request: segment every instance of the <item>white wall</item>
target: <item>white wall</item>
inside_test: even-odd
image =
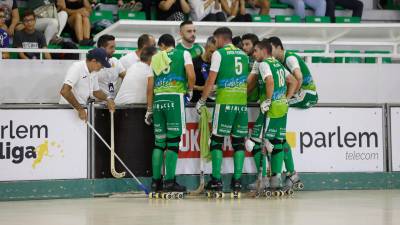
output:
[[[311,64],[310,68],[316,82],[318,91],[320,98],[320,103],[400,103],[400,91],[397,90],[400,83],[400,64]],[[5,103],[57,103],[59,99],[59,92],[67,70],[73,61],[59,61],[55,60],[47,61],[19,60],[4,60],[0,62],[0,102]]]

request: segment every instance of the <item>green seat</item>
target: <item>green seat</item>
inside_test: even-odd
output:
[[[392,52],[388,51],[386,51],[368,50],[364,52],[367,54],[389,54]],[[373,57],[366,57],[365,59],[365,63],[369,63],[372,64],[377,62],[377,58]],[[386,63],[388,64],[392,63],[392,59],[388,57],[384,57],[383,59],[382,57],[382,63]]]
[[[334,22],[339,23],[359,23],[361,22],[361,18],[359,17],[343,17],[339,16],[335,19],[336,21]]]
[[[400,10],[400,4],[397,3],[397,4],[393,1],[395,0],[387,0],[387,4],[385,8],[388,9],[396,10]]]
[[[321,17],[317,16],[306,16],[305,19],[306,23],[329,23],[331,22],[329,17],[325,16]]]
[[[316,56],[317,57],[312,57],[312,63],[333,63],[333,59],[332,58]],[[324,50],[304,50],[305,53],[324,53]]]
[[[339,5],[336,5],[335,8],[337,10],[345,10],[345,8]]]
[[[300,50],[295,50],[289,49],[285,51],[289,52],[296,53],[300,52]]]
[[[93,11],[90,17],[91,24],[99,21],[105,19],[105,20],[114,21],[113,16],[113,15],[112,11],[104,10],[100,10],[102,11]]]
[[[281,3],[277,0],[270,0],[270,8],[276,8],[285,9],[291,7],[287,4],[283,3]]]
[[[345,63],[362,63],[362,58],[360,57],[345,57],[344,60]],[[353,53],[357,54],[362,53],[358,50],[336,50],[335,53]],[[343,57],[335,57],[335,63],[343,63]]]
[[[83,46],[79,45],[78,48],[81,49],[86,50],[90,50],[94,48],[93,46]]]
[[[255,22],[271,22],[271,17],[268,15],[252,15],[252,21]]]
[[[134,12],[127,10],[120,10],[119,9],[118,14],[119,19],[136,20],[146,20],[146,17],[144,12]]]
[[[62,46],[60,45],[54,44],[50,44],[46,47],[49,49],[62,49]]]
[[[301,20],[300,16],[292,15],[294,16],[278,15],[275,18],[275,22],[280,23],[300,23]]]

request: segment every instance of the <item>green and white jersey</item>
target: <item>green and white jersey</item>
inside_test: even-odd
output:
[[[283,64],[292,74],[295,69],[299,68],[302,74],[303,78],[303,82],[301,88],[305,90],[309,90],[316,91],[316,87],[308,67],[302,58],[298,55],[292,52],[285,51],[284,54],[284,60]]]
[[[217,87],[216,104],[226,104],[247,105],[247,79],[249,68],[249,59],[247,55],[243,51],[236,47],[232,44],[228,44],[214,52],[212,56],[211,63],[210,71],[213,71],[217,73],[216,83]]]
[[[185,50],[187,50],[190,54],[192,58],[195,58],[202,55],[203,54],[205,50],[204,49],[200,44],[194,43],[192,47],[191,48],[187,48],[181,43],[179,43],[176,47],[176,49]]]
[[[185,51],[177,49],[173,49],[167,53],[168,57],[172,60],[168,68],[164,70],[161,74],[157,75],[153,72],[154,80],[154,94],[169,93],[178,93],[178,94],[187,92],[187,78],[185,69],[185,65],[193,64],[192,59],[188,51]]]
[[[260,103],[266,100],[266,82],[267,77],[272,76],[274,83],[274,88],[272,97],[272,101],[270,109],[268,112],[268,116],[272,118],[279,118],[287,113],[288,107],[286,96],[287,91],[286,78],[290,74],[281,63],[277,60],[273,58],[268,58],[263,61],[259,63],[258,70],[259,68],[258,79],[258,85],[260,92]]]

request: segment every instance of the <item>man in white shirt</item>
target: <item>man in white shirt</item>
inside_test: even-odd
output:
[[[155,40],[153,36],[148,34],[142,34],[138,39],[138,44],[137,42],[138,48],[136,51],[129,53],[122,57],[121,57],[120,61],[121,63],[127,71],[133,64],[134,64],[139,61],[140,61],[140,56],[143,49],[147,47],[155,47]]]
[[[96,48],[89,51],[86,57],[86,60],[73,63],[68,70],[64,83],[60,92],[61,95],[60,104],[70,104],[73,108],[77,110],[79,118],[87,122],[87,114],[82,105],[86,104],[88,100],[94,97],[102,101],[106,101],[110,111],[115,111],[115,104],[113,100],[107,96],[104,92],[100,90],[97,77],[94,73],[102,69],[103,67],[110,68],[111,66],[108,61],[107,54],[103,48]]]
[[[119,91],[115,99],[115,102],[117,105],[122,104],[145,103],[147,99],[146,90],[148,77],[151,77],[153,72],[150,66],[152,57],[158,50],[154,47],[147,47],[142,50],[139,62],[131,66],[128,70],[124,79],[122,83]]]
[[[106,34],[101,36],[98,40],[97,45],[100,48],[105,48],[106,52],[109,59],[108,61],[112,68],[104,68],[98,72],[96,72],[98,79],[100,89],[108,96],[114,99],[116,95],[116,90],[117,90],[116,86],[119,78],[123,79],[126,73],[125,69],[117,58],[112,57],[115,51],[115,47],[116,45],[115,41],[115,37],[111,35]]]

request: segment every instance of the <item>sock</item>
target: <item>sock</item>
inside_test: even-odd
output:
[[[259,152],[258,152],[253,156],[257,170],[258,174],[260,171],[259,172],[261,157],[263,157],[262,153],[261,152],[260,150]],[[263,177],[267,175],[266,170],[266,158],[265,156],[262,160],[262,175]]]
[[[165,176],[165,180],[172,180],[175,178],[177,159],[178,161],[178,153],[177,153],[173,151],[167,150],[166,153],[165,160],[166,172]]]
[[[286,141],[283,147],[284,147],[284,159],[286,171],[292,174],[295,170],[294,167],[294,163],[292,153],[292,151],[289,144]]]
[[[233,161],[234,159],[234,173],[233,177],[235,180],[240,179],[242,174],[244,161],[245,157],[245,152],[243,151],[236,151],[234,154]]]
[[[274,174],[278,174],[282,172],[283,160],[284,156],[284,152],[282,151],[278,152],[280,153],[276,153],[272,154],[271,159],[271,172]]]
[[[153,149],[152,158],[152,165],[153,179],[161,179],[161,173],[163,158],[163,151],[157,148],[155,149]]]
[[[211,150],[212,162],[212,176],[217,179],[221,179],[221,166],[223,158],[223,152],[220,150],[213,150],[212,152]]]

